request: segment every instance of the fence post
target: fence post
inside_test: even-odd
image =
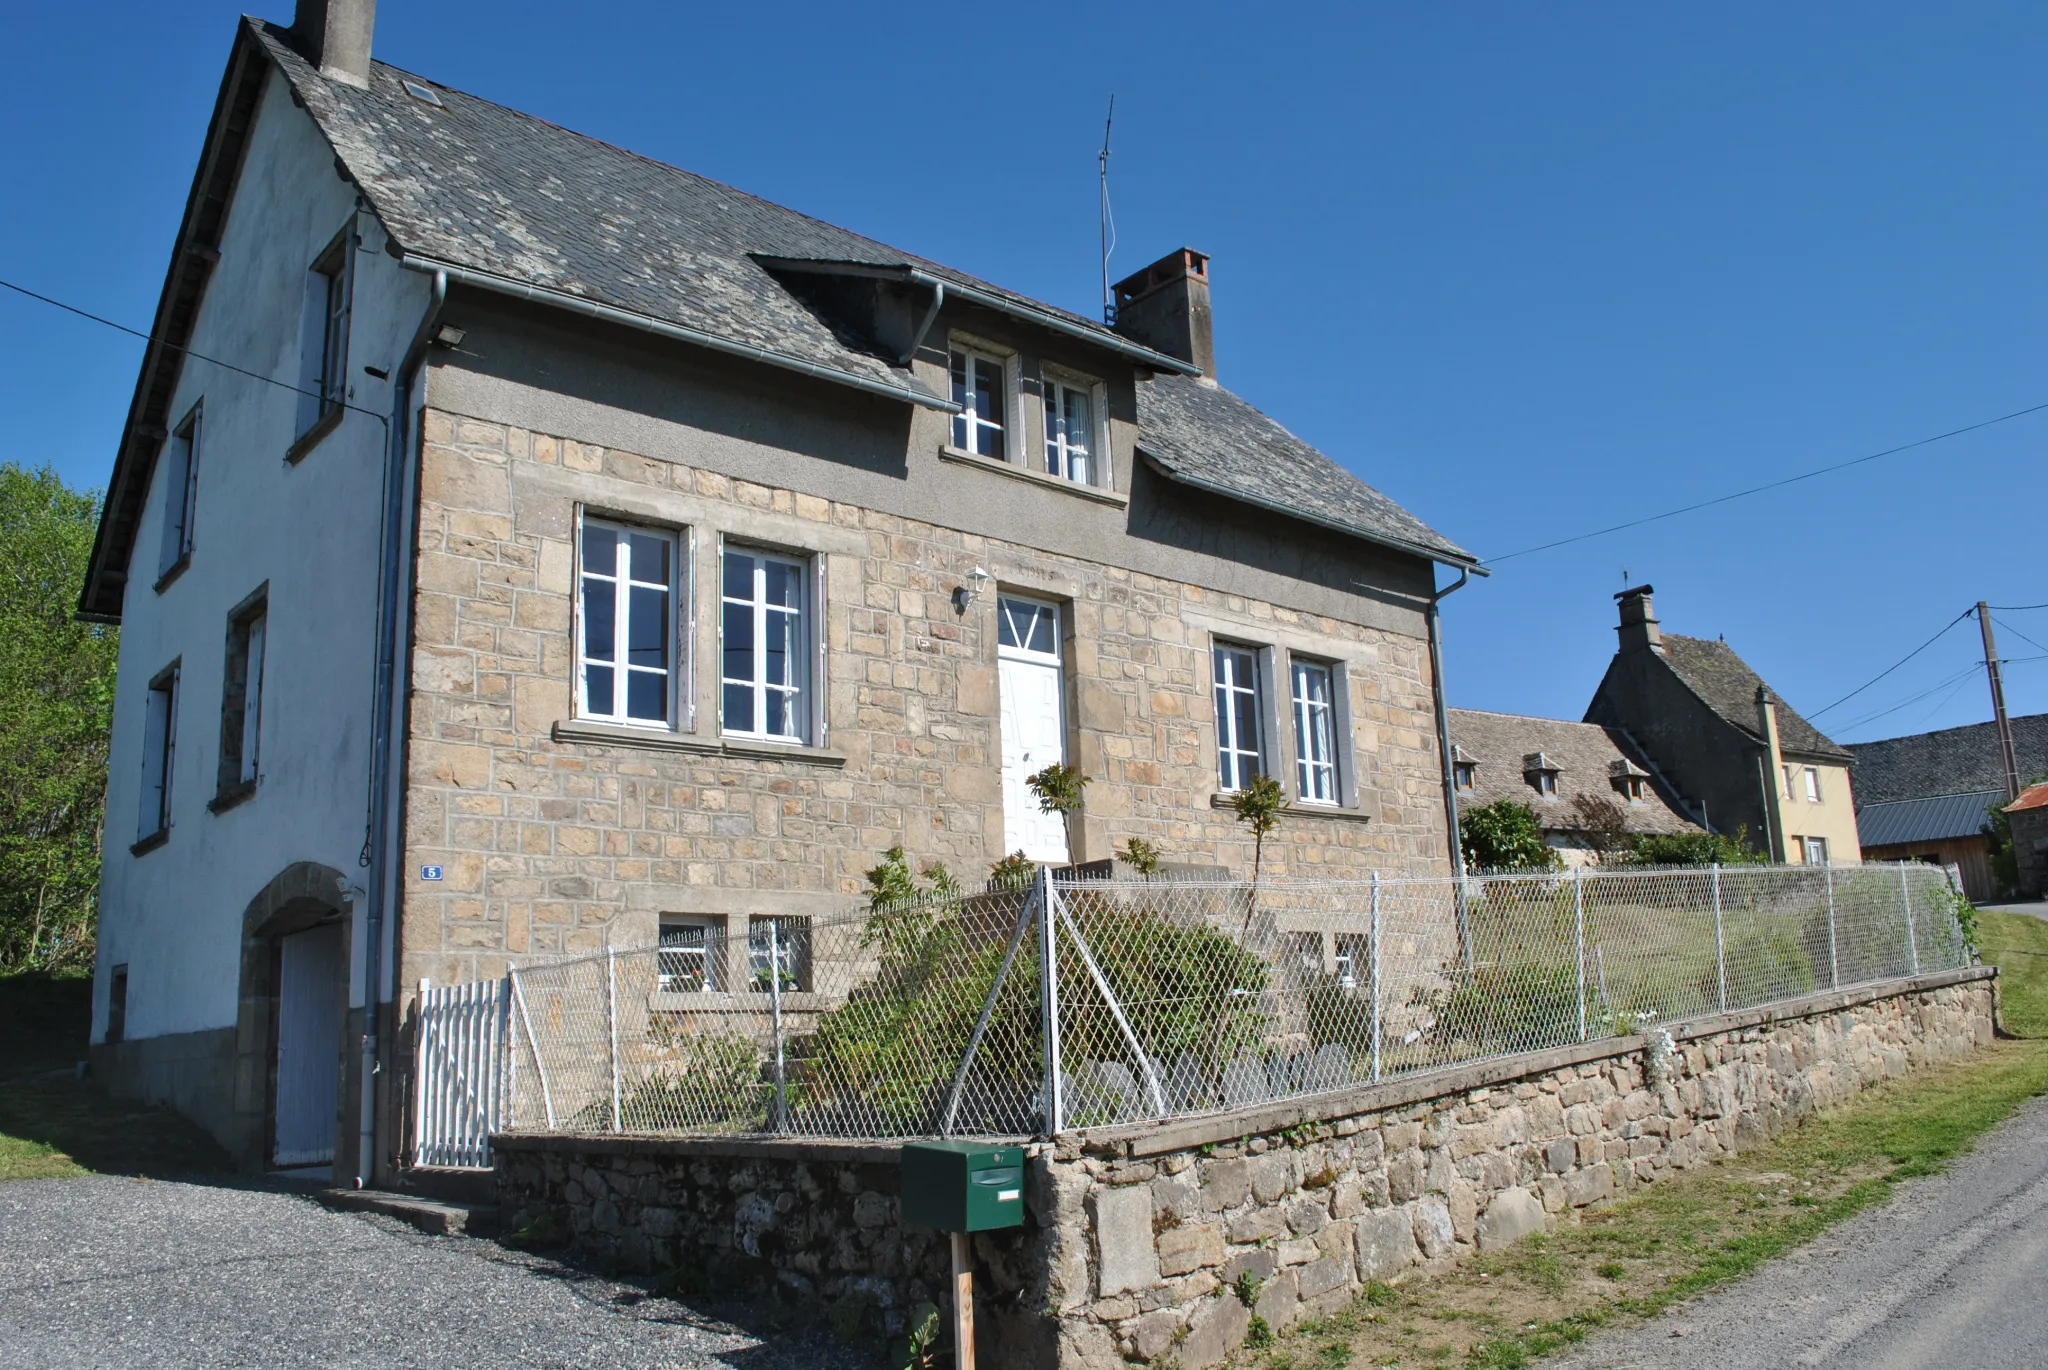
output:
[[[1586,986],[1586,958],[1583,893],[1583,867],[1575,866],[1573,870],[1573,890],[1575,925],[1579,1041],[1583,1042],[1588,1039],[1589,1031]]]
[[[615,948],[607,947],[607,1020],[609,1043],[611,1086],[611,1130],[616,1133],[622,1130],[621,1080],[617,1017],[616,957]]]
[[[1717,957],[1717,976],[1720,1009],[1725,1012],[1728,1006],[1727,981],[1721,886],[1721,868],[1718,862],[1711,867],[1713,909]]]
[[[1836,913],[1832,876],[1832,859],[1824,867],[1828,923],[1831,989],[1839,989],[1839,963],[1838,959]]]
[[[524,1027],[529,1047],[534,1056],[536,1072],[540,1084],[546,1124],[551,1131],[556,1127],[556,1117],[546,1063],[541,1054],[522,986],[517,976],[517,968],[513,967],[508,973],[514,1004]]]
[[[782,1131],[787,1129],[784,1042],[781,984],[781,966],[779,940],[779,919],[769,918],[768,922],[771,995],[771,1009],[774,1055],[775,1115],[771,1130]]]
[[[1048,1135],[1056,1135],[1064,1127],[1058,978],[1056,956],[1056,929],[1051,905],[1052,893],[1049,867],[1040,866],[1038,872],[1038,896],[1041,966],[1041,1026],[1044,1045],[1045,1080],[1044,1084],[1045,1122]]]
[[[1908,874],[1908,863],[1902,860],[1899,864],[1904,910],[1909,942],[1910,969],[1913,975],[1919,975],[1919,962],[1916,930],[1913,915]]]
[[[1382,1032],[1381,945],[1382,923],[1381,892],[1379,872],[1374,869],[1371,873],[1370,906],[1370,963],[1372,1080],[1378,1083],[1382,1074]]]

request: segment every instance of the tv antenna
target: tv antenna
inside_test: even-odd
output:
[[[1114,93],[1110,94],[1104,139],[1099,159],[1101,224],[1100,228],[1103,320],[1107,324],[1115,324],[1115,314],[1110,283],[1109,260],[1115,244],[1115,228],[1109,190],[1107,170],[1110,153],[1110,140],[1114,109]]]

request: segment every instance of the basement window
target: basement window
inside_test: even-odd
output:
[[[723,919],[672,919],[664,917],[659,927],[658,990],[664,993],[697,993],[723,990]]]

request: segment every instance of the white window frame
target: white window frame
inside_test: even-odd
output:
[[[1808,766],[1804,768],[1805,799],[1807,803],[1817,805],[1823,802],[1820,772],[1817,767]]]
[[[1831,864],[1826,837],[1806,837],[1801,839],[1801,854],[1803,863],[1825,865]]]
[[[658,923],[657,991],[665,994],[720,993],[725,991],[728,969],[726,963],[725,932],[726,920],[720,916],[663,916]],[[701,958],[700,982],[693,987],[685,983],[688,975],[677,973],[677,968],[693,954]],[[690,932],[699,933],[700,941],[693,950],[681,935]],[[679,935],[671,942],[671,933]]]
[[[164,470],[164,516],[157,586],[160,590],[172,575],[188,563],[193,549],[198,465],[201,451],[203,401],[194,404],[166,444]]]
[[[1008,462],[1016,460],[1018,432],[1014,356],[1005,356],[986,345],[956,337],[949,341],[947,394],[951,395],[955,368],[964,361],[967,374],[963,386],[967,394],[992,393],[1000,406],[1000,421],[984,420],[969,405],[953,416],[949,429],[949,443],[954,449],[991,460]],[[993,379],[994,391],[983,391],[984,375]],[[1001,451],[987,451],[989,445],[1000,445]]]
[[[1338,808],[1344,801],[1344,782],[1342,759],[1344,739],[1340,730],[1339,692],[1343,687],[1343,673],[1337,663],[1310,657],[1290,657],[1288,668],[1289,700],[1295,750],[1296,798],[1302,804]],[[1303,696],[1302,685],[1307,673],[1319,673],[1325,683],[1328,697],[1319,705]],[[1314,713],[1320,709],[1329,756],[1321,761],[1313,757],[1310,743],[1313,735]]]
[[[752,915],[748,924],[746,988],[753,993],[770,993],[771,947],[782,972],[782,994],[804,994],[813,992],[812,919],[796,915]],[[771,944],[768,933],[771,925],[775,928],[775,941]]]
[[[352,219],[317,257],[307,271],[302,319],[301,356],[297,434],[300,438],[341,410],[347,395],[347,362],[351,321],[354,238]]]
[[[680,605],[684,579],[682,563],[687,546],[678,530],[585,514],[579,518],[576,530],[575,622],[573,626],[574,694],[578,717],[656,731],[676,731],[682,669],[687,643]],[[629,680],[633,673],[652,674],[651,669],[631,667],[619,644],[630,641],[632,586],[655,588],[655,582],[631,579],[630,536],[657,538],[668,547],[666,593],[663,719],[634,718],[628,714]],[[587,601],[587,579],[603,580],[614,586],[612,657],[609,661],[588,655],[590,622]],[[614,534],[614,561],[609,571],[590,566],[585,535],[594,528]],[[613,670],[611,701],[594,701],[589,694],[589,669],[594,666]]]
[[[177,711],[181,661],[176,659],[149,681],[145,698],[142,789],[140,797],[137,842],[144,842],[167,836],[171,826],[176,747]]]
[[[747,543],[720,541],[718,570],[719,620],[718,695],[720,730],[723,736],[795,745],[824,745],[822,698],[824,635],[817,630],[823,599],[820,587],[822,558],[788,553]],[[765,603],[765,580],[768,561],[795,568],[802,578],[796,609],[798,640],[789,655],[796,679],[786,687],[766,681],[766,620],[771,607]],[[729,685],[745,688],[751,692],[753,717],[757,724],[765,722],[767,695],[771,690],[790,696],[785,716],[800,732],[793,734],[772,734],[761,727],[735,728],[726,719],[726,692]],[[751,605],[753,643],[753,676],[749,681],[726,677],[725,629],[728,606]],[[737,600],[726,593],[727,559],[736,555],[754,559],[750,600]]]
[[[1091,378],[1050,366],[1043,368],[1040,381],[1041,443],[1042,451],[1039,467],[1048,475],[1103,489],[1114,488],[1109,458],[1106,385]],[[1072,470],[1073,456],[1064,425],[1067,395],[1082,396],[1089,408],[1084,475],[1076,476]],[[1054,413],[1059,416],[1059,434],[1055,434]]]
[[[1254,776],[1271,773],[1268,763],[1271,723],[1267,716],[1270,696],[1265,670],[1267,651],[1257,646],[1220,638],[1211,643],[1211,691],[1216,717],[1218,784],[1223,793],[1237,793],[1249,786]],[[1235,708],[1225,708],[1225,691],[1234,699],[1245,694],[1251,695],[1257,735],[1248,741],[1239,736],[1239,714]],[[1248,669],[1249,682],[1239,677]]]

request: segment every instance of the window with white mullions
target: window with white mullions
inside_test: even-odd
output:
[[[1255,777],[1264,773],[1258,655],[1250,648],[1218,643],[1213,649],[1214,681],[1218,735],[1219,783],[1226,792],[1246,789]]]
[[[999,643],[1001,647],[1053,658],[1058,657],[1058,610],[1054,605],[1005,596],[999,601]]]
[[[962,409],[952,420],[953,444],[957,449],[1001,460],[1006,459],[1005,433],[1006,429],[1005,364],[999,360],[982,354],[956,348],[951,351],[952,398]]]
[[[1340,801],[1335,747],[1334,672],[1328,663],[1300,660],[1291,663],[1292,693],[1297,761],[1298,797],[1304,802],[1335,805]]]
[[[1093,451],[1095,440],[1093,395],[1090,390],[1048,378],[1043,383],[1045,414],[1045,459],[1047,472],[1082,484],[1094,484]]]
[[[755,916],[750,919],[748,941],[749,987],[753,992],[769,993],[779,985],[781,993],[810,993],[810,919],[782,916]]]
[[[710,920],[671,920],[664,917],[659,928],[658,991],[665,993],[696,993],[723,990],[722,949],[718,926]]]
[[[721,727],[726,734],[795,742],[809,740],[809,639],[807,581],[809,567],[799,560],[729,547],[724,551],[721,610]]]
[[[583,528],[579,602],[579,711],[581,716],[637,724],[672,725],[676,644],[675,621],[676,537],[671,533],[586,520]]]

